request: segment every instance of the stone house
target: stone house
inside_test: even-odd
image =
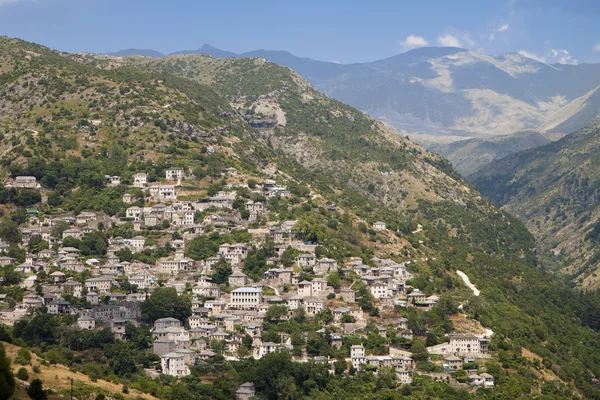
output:
[[[13,186],[13,187],[18,188],[25,188],[36,189],[40,187],[41,186],[37,183],[37,179],[33,176],[18,176],[14,179]]]
[[[249,284],[250,280],[247,275],[243,273],[240,271],[235,271],[229,276],[228,280],[229,286],[234,287],[243,287]]]
[[[167,169],[166,168],[165,176],[167,180],[179,180],[183,179],[185,174],[183,168],[178,168],[172,167]]]
[[[298,254],[296,258],[296,261],[297,265],[303,268],[309,268],[313,267],[316,263],[316,256],[313,254]]]
[[[373,229],[378,231],[382,231],[386,230],[386,225],[384,222],[378,221],[373,224]]]
[[[94,292],[102,294],[110,293],[113,283],[114,285],[114,279],[111,277],[101,276],[103,277],[91,278],[86,280],[85,283],[86,289],[90,292]]]
[[[91,330],[95,329],[95,322],[94,318],[87,316],[82,316],[77,319],[77,325],[79,329],[84,330]]]
[[[354,290],[345,288],[346,289],[340,289],[340,293],[339,294],[342,299],[347,303],[355,303],[355,294]]]

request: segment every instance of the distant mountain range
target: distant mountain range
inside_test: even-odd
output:
[[[258,50],[237,54],[204,44],[200,49],[177,52],[172,54],[206,54],[216,58],[243,57],[260,57],[295,70],[323,93],[351,105],[388,124],[400,132],[448,157],[462,173],[471,173],[488,162],[508,154],[556,139],[583,127],[600,113],[600,64],[583,64],[579,65],[547,64],[526,57],[518,53],[487,55],[459,48],[426,47],[413,50],[388,58],[368,63],[340,64],[299,57],[285,51]],[[110,55],[119,56],[140,55],[154,57],[162,55],[151,50],[127,49]],[[508,145],[497,145],[517,133],[521,138],[531,136],[526,140],[510,140]],[[463,147],[470,149],[469,159],[465,161]],[[485,146],[473,146],[474,141]]]

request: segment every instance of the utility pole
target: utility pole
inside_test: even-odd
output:
[[[70,400],[73,400],[73,378],[71,377],[69,377],[70,383]]]

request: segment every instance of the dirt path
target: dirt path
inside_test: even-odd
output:
[[[480,295],[480,291],[476,288],[474,284],[471,283],[469,277],[463,272],[457,269],[457,273],[461,278],[467,287],[469,287],[473,292],[474,296],[478,296]]]

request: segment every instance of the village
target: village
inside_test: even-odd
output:
[[[452,382],[457,387],[494,387],[493,376],[477,369],[478,361],[490,359],[490,334],[448,333],[446,342],[428,347],[429,360],[435,371],[419,370],[410,348],[417,334],[410,329],[408,319],[400,316],[398,310],[430,311],[441,299],[437,294],[428,295],[409,284],[414,275],[409,270],[414,260],[398,262],[390,258],[371,257],[369,261],[357,256],[338,260],[319,255],[318,243],[301,240],[297,230],[298,221],[270,218],[269,203],[296,195],[272,178],[252,185],[232,167],[223,170],[223,179],[231,181],[215,194],[195,201],[177,200],[181,184],[191,175],[183,167],[166,168],[163,181],[150,183],[146,173],[136,173],[121,201],[128,206],[121,215],[110,216],[92,211],[46,215],[35,209],[27,210],[27,223],[20,227],[22,249],[31,249],[30,243],[46,242],[48,247],[35,252],[27,251],[24,263],[5,255],[0,255],[0,267],[12,266],[25,293],[22,302],[10,305],[0,293],[0,323],[11,325],[44,309],[50,314],[76,315],[78,330],[92,330],[108,327],[116,339],[125,340],[127,325],[140,326],[144,321],[140,306],[157,288],[174,288],[179,295],[191,296],[191,315],[185,320],[168,317],[152,320],[153,352],[161,358],[155,369],[144,370],[151,377],[160,373],[176,377],[188,376],[191,366],[209,361],[219,354],[232,361],[249,356],[258,359],[270,353],[294,350],[298,345],[289,334],[280,331],[276,341],[263,339],[264,324],[276,313],[278,321],[286,321],[301,313],[308,318],[319,318],[323,326],[318,332],[333,349],[342,349],[348,336],[362,336],[366,329],[374,329],[386,344],[386,354],[373,354],[362,344],[352,344],[346,357],[347,372],[369,369],[392,368],[399,383],[409,384],[415,374],[426,374],[437,380]],[[220,243],[214,255],[190,258],[190,244],[197,238],[218,234],[231,235],[236,232],[245,232],[245,242]],[[109,237],[105,257],[85,256],[77,246],[85,237],[108,228],[122,228],[126,235]],[[260,275],[244,273],[248,253],[272,245],[273,251]],[[316,355],[308,349],[304,338],[300,351],[294,352],[294,361],[305,362],[310,359],[329,364],[333,373],[335,359]],[[380,312],[397,317],[375,319],[359,305],[357,292],[362,288]],[[40,190],[40,185],[34,176],[16,176],[6,187]],[[152,263],[133,258],[131,254],[154,254],[160,249],[169,249]],[[250,381],[239,388],[237,398],[246,399],[255,393]],[[388,229],[383,221],[373,221],[367,229],[385,235]],[[119,176],[105,176],[107,188],[123,185]],[[224,268],[227,272],[224,282],[215,282],[215,272]],[[238,196],[241,191],[252,194],[257,201]],[[311,192],[300,195],[303,201],[316,196]],[[337,205],[324,203],[327,210],[335,210]],[[0,252],[9,246],[0,242]],[[390,331],[397,340],[391,343]]]

